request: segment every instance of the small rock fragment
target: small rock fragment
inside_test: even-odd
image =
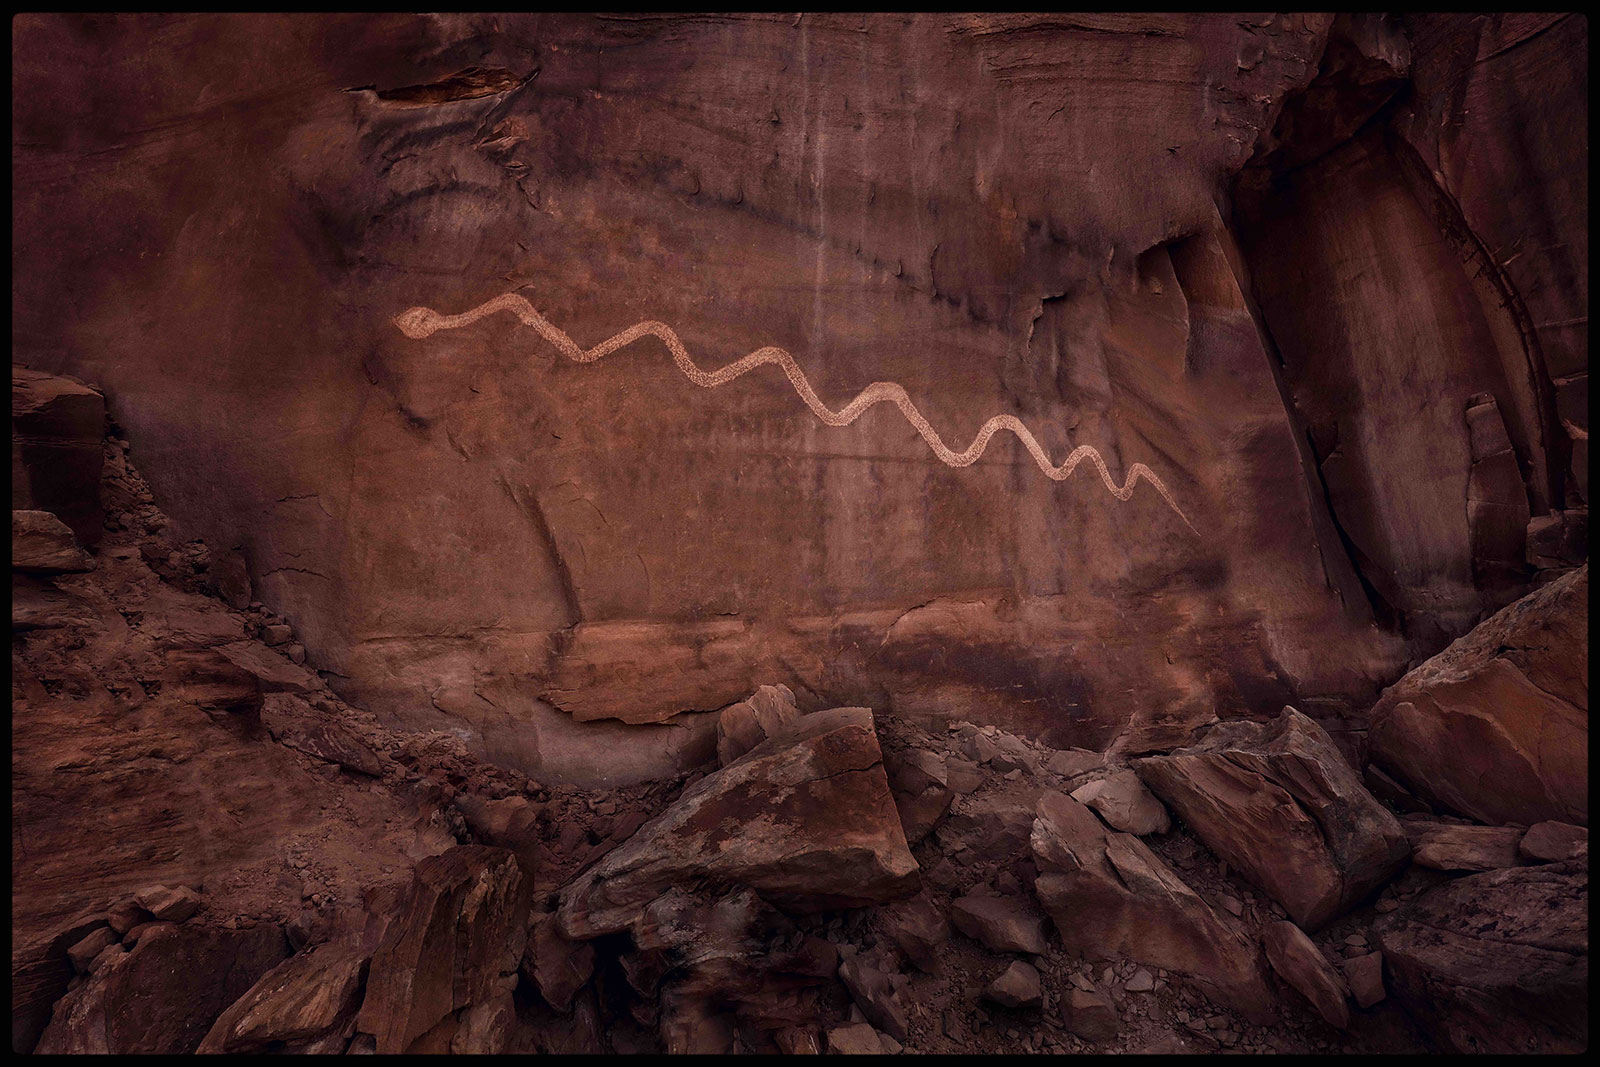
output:
[[[1015,961],[984,990],[984,997],[1007,1008],[1032,1008],[1040,1006],[1041,998],[1040,975],[1033,966],[1021,961]]]

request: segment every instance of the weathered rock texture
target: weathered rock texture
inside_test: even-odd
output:
[[[1500,611],[1390,687],[1372,710],[1370,737],[1373,758],[1436,806],[1488,823],[1529,825],[1546,820],[1587,825],[1588,647],[1587,565]]]
[[[1587,541],[1587,20],[1581,15],[753,15],[25,15],[13,21],[13,1046],[16,1051],[393,1053],[1414,1051],[1419,1021],[1443,1048],[1526,1052],[1586,1047],[1586,575]],[[1410,851],[1383,804],[1442,821],[1416,833],[1417,862],[1376,895]],[[1306,995],[1273,1001],[1261,941]],[[1175,811],[1146,797],[1127,768],[1138,756]]]
[[[1142,777],[1213,850],[1269,892],[1303,928],[1316,930],[1383,885],[1409,858],[1407,839],[1397,819],[1368,793],[1360,778],[1317,724],[1292,708],[1287,708],[1271,723],[1234,722],[1217,725],[1194,747],[1132,761]]]
[[[1425,893],[1379,926],[1379,940],[1391,978],[1391,990],[1449,1051],[1513,1054],[1586,1051],[1588,1028],[1588,877],[1586,861],[1569,862],[1485,873],[1454,880]]]
[[[356,1021],[358,1031],[375,1036],[378,1054],[408,1051],[435,1028],[447,1025],[449,1033],[439,1035],[447,1047],[468,1009],[510,992],[526,940],[530,888],[509,851],[482,846],[463,846],[419,862],[409,894],[372,958],[364,1000]]]
[[[869,709],[842,708],[814,713],[799,720],[792,736],[770,739],[686,791],[677,803],[563,890],[558,922],[566,937],[589,938],[622,930],[639,922],[646,905],[686,880],[719,882],[748,887],[773,903],[805,911],[885,902],[915,891],[918,868],[906,845],[886,779]]]
[[[1299,927],[1290,922],[1275,922],[1263,930],[1262,941],[1266,956],[1274,971],[1309,1001],[1328,1024],[1340,1028],[1348,1027],[1350,1019],[1346,1001],[1349,991],[1345,979],[1327,960]]]
[[[289,954],[282,929],[270,923],[243,930],[168,925],[141,938],[130,952],[116,945],[106,950],[115,956],[95,970],[88,981],[59,1001],[35,1051],[44,1054],[181,1054],[195,1051],[218,1015]]]
[[[1213,990],[1218,998],[1246,1014],[1259,1017],[1267,1013],[1273,1000],[1262,979],[1257,952],[1237,931],[1226,923],[1134,835],[1108,831],[1088,808],[1066,796],[1046,794],[1040,801],[1032,836],[1032,851],[1040,873],[1034,889],[1068,948],[1090,956],[1114,955],[1182,972]]]
[[[1289,701],[1336,720],[1367,704],[1413,653],[1430,651],[1526,583],[1526,522],[1581,507],[1586,293],[1582,20],[1193,15],[341,16],[311,16],[27,17],[16,25],[17,345],[30,364],[100,382],[180,524],[211,547],[235,597],[263,599],[293,622],[313,663],[395,722],[465,731],[478,752],[510,765],[592,778],[645,777],[698,761],[685,711],[720,709],[763,683],[788,683],[808,708],[856,701],[920,716],[977,715],[1068,746],[1156,750],[1207,721]],[[1145,482],[1118,501],[1087,460],[1068,481],[1048,480],[1007,433],[970,467],[946,467],[888,404],[841,428],[822,427],[772,366],[710,390],[691,386],[654,339],[577,366],[507,314],[412,341],[391,320],[417,304],[458,313],[515,288],[585,347],[646,319],[669,324],[708,369],[770,343],[791,351],[824,402],[837,406],[873,381],[895,381],[956,449],[992,414],[1015,413],[1057,462],[1079,444],[1098,448],[1118,485],[1142,462],[1164,482],[1192,528]],[[1226,202],[1243,171],[1265,174],[1265,205]],[[679,725],[617,733],[600,719]]]

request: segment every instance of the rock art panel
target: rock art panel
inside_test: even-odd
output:
[[[1361,706],[1393,675],[1399,653],[1327,571],[1340,570],[1263,345],[1218,242],[1217,180],[1242,166],[1288,96],[1314,78],[1328,17],[930,15],[875,19],[832,15],[792,17],[350,16],[320,22],[310,45],[292,15],[109,20],[25,19],[17,29],[19,252],[33,264],[16,299],[27,363],[96,380],[182,530],[236,563],[243,588],[290,620],[313,668],[397,726],[462,731],[476,753],[530,771],[635,778],[688,766],[684,728],[632,747],[587,722],[661,723],[723,708],[763,684],[787,684],[812,707],[867,702],[922,716],[979,715],[1065,747],[1162,747],[1212,718],[1313,695]],[[773,345],[838,429],[798,411],[792,386],[758,370],[698,390],[661,354],[659,333],[579,367],[501,314],[410,340],[390,320],[409,306],[460,312],[503,297],[523,301],[584,351],[638,322],[663,323],[697,359]],[[80,157],[105,166],[69,188],[52,177]],[[1345,650],[1339,670],[1304,652],[1314,635]],[[173,93],[142,97],[155,69]]]

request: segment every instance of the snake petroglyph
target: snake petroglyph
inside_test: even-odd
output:
[[[649,334],[664,342],[680,371],[696,385],[713,389],[765,364],[778,364],[801,399],[824,424],[837,427],[851,425],[864,411],[884,401],[893,403],[941,461],[952,467],[968,467],[982,455],[990,439],[1000,430],[1009,430],[1021,441],[1045,476],[1058,481],[1067,479],[1082,460],[1093,462],[1105,487],[1119,500],[1128,501],[1140,480],[1147,481],[1191,530],[1195,529],[1159,477],[1143,463],[1130,464],[1124,484],[1117,485],[1097,448],[1079,444],[1060,465],[1055,465],[1027,427],[1016,417],[1005,413],[987,419],[968,448],[958,452],[949,448],[913,403],[904,388],[895,382],[872,382],[838,412],[830,409],[817,395],[797,362],[784,348],[765,346],[713,372],[698,368],[671,327],[656,321],[642,321],[588,349],[581,348],[570,336],[543,317],[523,296],[509,292],[458,315],[443,315],[427,307],[411,307],[392,321],[408,338],[421,340],[440,330],[461,328],[496,312],[509,311],[525,325],[530,326],[567,358],[578,363],[594,362]]]

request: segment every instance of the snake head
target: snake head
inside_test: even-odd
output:
[[[427,337],[440,328],[442,317],[431,309],[423,307],[413,307],[396,316],[392,322],[410,339],[421,339]]]

